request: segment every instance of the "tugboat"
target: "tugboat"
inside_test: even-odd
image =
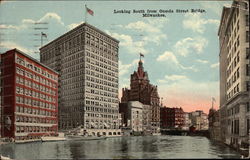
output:
[[[54,141],[64,141],[67,139],[65,138],[63,133],[59,133],[59,135],[57,136],[45,136],[41,137],[41,141],[44,142],[48,142],[51,141],[49,142]]]
[[[68,140],[103,140],[107,138],[106,136],[102,136],[100,135],[96,136],[88,135],[88,134],[81,126],[77,128],[69,132],[70,133],[66,136]]]

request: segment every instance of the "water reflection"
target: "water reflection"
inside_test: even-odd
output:
[[[0,154],[16,159],[70,159],[92,159],[105,158],[103,159],[112,158],[120,158],[124,159],[135,158],[147,159],[172,158],[240,158],[239,154],[227,147],[219,143],[211,141],[204,137],[175,136],[146,136],[144,137],[127,137],[109,138],[106,140],[80,141],[47,142],[43,143],[39,142],[35,143],[23,144],[12,144],[0,146]]]

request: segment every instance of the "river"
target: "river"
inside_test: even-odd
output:
[[[239,154],[230,148],[219,143],[214,142],[204,137],[176,136],[161,135],[163,136],[156,136],[120,137],[108,138],[105,140],[79,141],[71,141],[49,142],[38,142],[22,144],[9,144],[0,146],[0,154],[7,156],[14,159],[61,159],[108,159],[112,158],[117,159],[126,159],[130,158],[137,159],[157,159],[180,158],[240,158]]]

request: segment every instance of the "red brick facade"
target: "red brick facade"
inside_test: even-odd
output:
[[[2,87],[1,98],[2,96],[2,116],[3,118],[1,134],[4,137],[14,138],[16,140],[39,139],[43,135],[51,134],[52,135],[57,134],[58,130],[58,82],[58,74],[31,57],[16,49],[13,49],[1,54],[1,62],[0,66],[2,73],[1,81]]]
[[[180,128],[184,126],[185,125],[184,112],[182,108],[173,108],[165,107],[161,107],[160,110],[161,127],[161,128],[166,129]]]

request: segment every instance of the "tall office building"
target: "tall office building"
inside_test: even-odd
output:
[[[59,72],[59,128],[65,130],[81,126],[89,133],[94,134],[118,134],[119,120],[118,81],[118,47],[119,41],[113,38],[102,31],[86,23],[84,23],[49,43],[40,49],[40,61]]]
[[[250,97],[249,99],[250,84],[249,41],[249,1],[239,0],[241,1],[234,1],[231,7],[224,7],[222,13],[220,25],[218,33],[220,45],[220,53],[219,57],[220,61],[220,101],[221,135],[222,141],[235,147],[239,147],[248,141],[249,125],[250,114],[249,107]]]
[[[58,73],[17,49],[12,49],[0,55],[0,69],[2,74],[0,78],[2,89],[1,88],[2,104],[2,112],[1,110],[2,122],[1,133],[2,137],[7,137],[15,139],[16,141],[31,140],[40,140],[40,137],[44,135],[57,135],[58,129],[58,120],[57,116],[58,112],[58,101],[57,97],[58,89]]]

